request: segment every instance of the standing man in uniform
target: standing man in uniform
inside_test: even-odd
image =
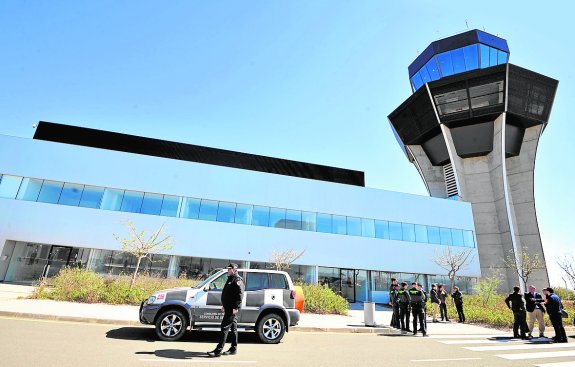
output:
[[[224,314],[221,324],[221,340],[213,351],[207,353],[212,357],[217,357],[221,356],[229,332],[233,332],[233,338],[229,350],[223,353],[226,355],[235,355],[237,352],[238,339],[237,324],[237,315],[241,308],[244,285],[243,279],[237,274],[238,265],[234,263],[230,263],[227,268],[228,278],[224,287],[221,295],[222,311]]]
[[[410,299],[410,303],[412,312],[413,320],[413,335],[417,335],[418,329],[417,323],[419,318],[420,329],[425,337],[427,335],[425,322],[424,321],[425,315],[423,309],[425,305],[425,296],[421,290],[421,288],[416,282],[412,282],[412,287],[409,291]]]
[[[390,302],[392,305],[393,311],[391,325],[389,326],[399,329],[401,328],[400,323],[400,319],[399,290],[399,284],[395,284],[392,291],[390,291]]]
[[[399,286],[397,281],[396,278],[391,278],[391,284],[389,290],[389,295],[390,299],[389,300],[389,304],[392,308],[394,311],[395,307],[394,300],[393,301],[392,294],[393,292],[398,290],[398,287],[396,290],[396,285],[397,287]],[[395,312],[393,312],[391,321],[390,326],[392,327],[399,328],[399,319]]]
[[[401,282],[401,288],[398,293],[399,301],[399,314],[401,330],[409,332],[411,331],[409,328],[409,322],[410,318],[409,313],[410,296],[408,291],[406,282]]]
[[[537,318],[539,333],[539,338],[544,337],[545,325],[544,316],[545,310],[542,304],[543,300],[541,294],[536,292],[536,288],[532,285],[530,285],[527,292],[524,295],[525,303],[527,312],[529,317],[529,321],[528,325],[529,329],[528,337],[532,337],[533,330],[535,321]]]
[[[457,311],[459,320],[458,322],[461,323],[465,323],[465,317],[463,309],[463,296],[461,292],[460,291],[458,286],[454,286],[452,295],[451,295]]]
[[[513,338],[529,339],[526,334],[528,331],[528,327],[526,321],[526,313],[522,297],[519,293],[520,289],[518,286],[513,287],[514,292],[508,295],[508,296],[505,300],[507,307],[513,311],[514,318],[513,333]]]

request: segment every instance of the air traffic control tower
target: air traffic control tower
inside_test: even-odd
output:
[[[523,250],[531,257],[537,254],[544,262],[544,255],[536,215],[534,197],[534,169],[538,141],[548,122],[558,81],[509,63],[509,49],[506,40],[478,30],[473,30],[431,43],[408,67],[413,94],[388,116],[397,138],[407,157],[415,166],[424,181],[429,194],[433,197],[466,201],[472,204],[482,276],[490,275],[493,269],[499,270],[504,278],[500,288],[506,290],[520,283],[517,271],[505,264],[504,259],[509,258],[520,267]],[[547,268],[532,273],[528,281],[540,289],[549,285]]]

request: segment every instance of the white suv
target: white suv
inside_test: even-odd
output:
[[[199,330],[206,328],[219,327],[223,316],[221,309],[221,293],[228,276],[226,268],[215,273],[193,288],[175,288],[156,292],[142,302],[139,312],[139,318],[142,323],[155,325],[156,333],[161,340],[172,341],[180,339],[185,333],[188,328]],[[238,275],[244,279],[245,289],[242,301],[242,306],[238,316],[238,329],[255,330],[263,343],[279,343],[290,326],[296,326],[300,318],[300,310],[296,309],[296,292],[291,278],[286,272],[270,270],[238,269]]]

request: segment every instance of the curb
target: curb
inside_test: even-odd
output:
[[[149,326],[136,321],[109,319],[91,318],[40,314],[6,311],[0,311],[0,317],[8,317],[29,319],[36,320],[64,321],[71,322],[77,322],[93,324],[105,324],[131,326],[139,326],[144,327]],[[288,329],[294,332],[320,332],[339,333],[376,334],[389,335],[396,333],[389,328],[385,327],[358,327],[340,328],[293,326]]]

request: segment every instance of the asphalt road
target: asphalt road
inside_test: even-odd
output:
[[[406,336],[387,336],[372,334],[289,332],[278,345],[265,345],[258,342],[254,332],[240,333],[239,353],[234,356],[223,356],[219,358],[209,358],[206,352],[215,348],[218,332],[192,332],[179,342],[165,342],[157,341],[152,327],[140,327],[8,318],[0,318],[0,365],[4,367],[21,366],[63,367],[128,366],[146,367],[150,366],[233,365],[276,366],[280,367],[307,366],[328,366],[332,367],[357,365],[366,366],[463,366],[467,367],[484,366],[507,366],[512,367],[537,366],[541,363],[571,362],[557,367],[575,366],[575,339],[571,338],[568,346],[555,349],[540,349],[544,352],[573,353],[573,356],[547,358],[510,360],[496,355],[528,352],[533,350],[498,351],[494,350],[481,351],[465,349],[470,345],[455,337],[429,338]],[[524,344],[524,342],[482,337],[473,343],[473,348],[481,347],[489,349],[493,346],[501,348],[511,344],[530,349],[539,344]]]

